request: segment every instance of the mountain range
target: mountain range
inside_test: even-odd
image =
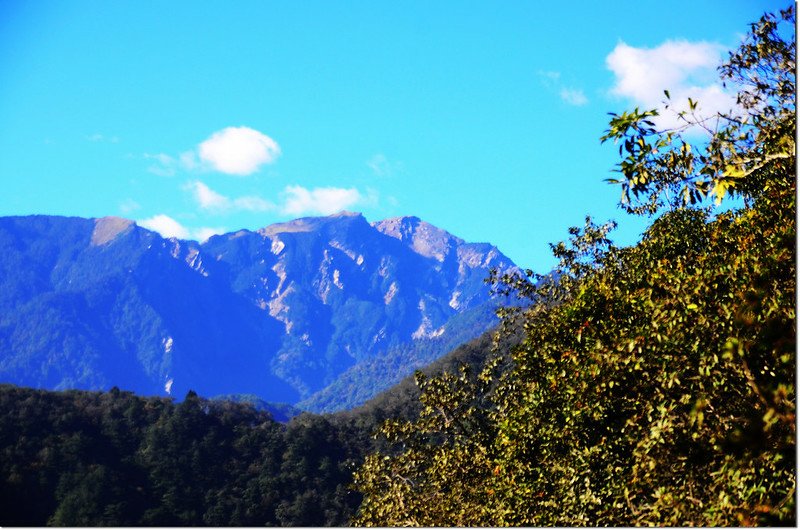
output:
[[[460,344],[495,326],[494,301],[484,280],[492,268],[508,273],[517,267],[494,246],[484,243],[469,243],[415,217],[398,217],[370,223],[359,213],[343,212],[326,217],[312,217],[214,236],[202,243],[162,237],[130,220],[113,217],[92,219],[38,215],[0,218],[0,382],[57,390],[71,388],[102,390],[115,386],[144,395],[184,395],[190,388],[202,395],[252,395],[269,402],[283,402],[318,412],[354,407]]]

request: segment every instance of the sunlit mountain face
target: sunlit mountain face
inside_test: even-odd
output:
[[[484,281],[490,270],[513,271],[517,267],[493,246],[482,243],[468,243],[415,217],[401,217],[370,223],[359,213],[344,212],[327,217],[309,218],[211,237],[204,243],[167,238],[120,218],[89,219],[42,216],[0,218],[0,381],[48,389],[106,389],[115,386],[146,395],[171,395],[181,398],[190,388],[202,395],[251,394],[268,401],[298,404],[310,410],[333,410],[355,406],[463,342],[477,336],[495,324],[494,301]]]

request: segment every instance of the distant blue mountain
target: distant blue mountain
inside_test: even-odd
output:
[[[344,212],[328,217],[299,219],[253,231],[244,230],[214,237],[204,243],[164,238],[125,219],[111,217],[92,219],[39,216],[0,218],[0,382],[50,389],[106,389],[115,386],[145,395],[184,395],[190,388],[203,395],[250,394],[268,402],[299,403],[312,410],[330,410],[357,405],[414,370],[449,351],[455,344],[476,337],[496,323],[485,279],[490,268],[513,270],[516,266],[491,245],[468,243],[414,217],[393,218],[370,224],[359,214]]]

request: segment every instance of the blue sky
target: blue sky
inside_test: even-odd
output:
[[[603,182],[616,162],[616,148],[599,142],[610,112],[659,103],[664,87],[674,94],[704,95],[709,109],[728,101],[715,84],[714,66],[764,11],[785,7],[783,2],[729,0],[696,2],[554,2],[196,1],[36,2],[5,0],[0,11],[0,215],[52,214],[91,217],[121,215],[168,234],[201,239],[212,233],[259,227],[300,216],[326,214],[343,209],[363,212],[369,221],[413,214],[469,241],[490,241],[520,265],[544,272],[555,264],[547,244],[566,238],[568,226],[582,224],[585,214],[620,222],[615,240],[628,245],[638,238],[645,221],[629,217],[616,207],[619,190]]]

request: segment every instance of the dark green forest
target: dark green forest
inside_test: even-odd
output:
[[[319,416],[301,416],[288,426],[272,421],[269,415],[241,403],[202,400],[191,392],[179,405],[162,398],[144,398],[116,390],[106,393],[76,391],[46,392],[3,385],[0,389],[0,435],[2,478],[0,485],[0,510],[3,526],[55,526],[314,525],[343,525],[360,502],[357,494],[346,489],[353,463],[359,452],[360,435]]]
[[[128,392],[50,392],[0,385],[0,525],[139,526],[221,525],[510,526],[723,526],[796,525],[796,104],[795,11],[793,6],[753,23],[748,36],[720,69],[721,80],[738,91],[739,113],[700,119],[695,101],[679,116],[686,126],[664,132],[652,122],[658,111],[637,109],[612,116],[602,141],[619,149],[620,161],[611,184],[621,187],[621,208],[630,214],[652,218],[638,245],[618,248],[612,241],[614,223],[586,222],[569,230],[569,240],[551,245],[560,265],[550,274],[492,275],[492,288],[519,302],[500,310],[500,328],[462,347],[356,410],[330,415],[301,414],[283,425],[247,403],[202,399],[191,391],[183,401],[140,397]]]
[[[171,398],[147,398],[116,389],[106,392],[71,391],[53,392],[0,384],[0,526],[186,526],[223,525],[246,526],[346,526],[355,514],[363,496],[351,487],[353,472],[368,453],[384,445],[370,435],[388,418],[414,418],[420,412],[419,389],[411,377],[354,410],[328,415],[300,414],[285,424],[272,420],[285,412],[245,396],[222,396],[208,401],[191,392],[178,404]],[[424,370],[433,375],[464,365],[479,367],[494,342],[489,333],[456,349]]]

